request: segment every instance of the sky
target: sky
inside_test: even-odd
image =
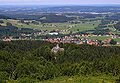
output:
[[[120,4],[120,0],[0,0],[0,4],[33,4],[46,5],[57,5],[57,4],[61,5],[74,4],[72,5],[86,4]]]

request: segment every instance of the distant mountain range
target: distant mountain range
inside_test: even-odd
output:
[[[46,5],[41,6],[37,5],[35,6],[31,5],[30,7],[30,5],[26,6],[19,6],[21,5],[17,6],[13,5],[12,6],[8,5],[0,5],[0,14],[4,14],[8,13],[6,14],[12,13],[10,14],[17,13],[22,13],[33,14],[34,12],[34,14],[38,13],[36,14],[41,13],[70,13],[68,12],[72,13],[71,12],[75,13],[82,12],[99,12],[97,13],[106,12],[120,12],[120,5],[87,5],[89,6],[81,5],[82,6],[77,5],[65,6],[48,6],[50,5],[46,6],[48,5],[44,6]]]

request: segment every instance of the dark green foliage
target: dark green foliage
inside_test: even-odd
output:
[[[8,26],[12,26],[12,24],[8,22],[5,24]]]
[[[3,23],[5,22],[2,20],[0,20],[1,25]]]
[[[115,46],[113,47],[101,47],[85,45],[65,44],[60,44],[60,47],[62,47],[66,50],[64,52],[60,52],[56,54],[52,53],[51,52],[52,47],[56,45],[57,44],[46,43],[48,42],[36,41],[13,41],[11,42],[0,42],[0,82],[5,82],[5,80],[17,80],[21,83],[33,83],[40,80],[45,80],[54,78],[60,76],[65,76],[84,75],[90,75],[97,76],[95,75],[105,74],[115,76],[119,76],[120,74],[120,62],[119,64],[120,56],[120,47]],[[56,56],[56,60],[55,58]]]
[[[10,75],[6,72],[2,72],[1,70],[0,75],[0,80],[8,80],[9,76]],[[1,83],[1,82],[0,81],[0,83]]]
[[[117,44],[117,41],[116,41],[112,39],[110,42],[110,44],[115,45]]]
[[[118,23],[114,25],[114,28],[120,31],[120,22],[118,22]]]
[[[48,79],[56,77],[58,72],[57,71],[57,70],[53,64],[49,62],[48,62],[43,58],[39,58],[38,62],[37,60],[35,61],[23,61],[22,63],[18,64],[13,74],[13,78],[15,79],[25,77],[29,77],[41,80],[46,79]]]
[[[16,14],[13,16],[10,15],[11,18],[16,19],[22,19],[20,22],[22,23],[29,24],[29,22],[25,22],[22,20],[36,20],[31,23],[38,24],[38,22],[45,23],[63,23],[74,20],[77,18],[75,17],[68,17],[65,15],[57,15],[53,13],[46,13],[48,14],[43,13],[45,14],[35,15],[29,15],[25,14],[27,15],[23,14]],[[34,12],[35,12],[35,11],[34,10]],[[59,20],[58,21],[58,19],[59,19]],[[36,22],[35,23],[35,21],[36,21]]]
[[[120,76],[119,79],[116,80],[116,83],[120,83]]]

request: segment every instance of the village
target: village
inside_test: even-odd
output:
[[[93,39],[89,39],[89,36],[92,36],[90,35],[87,35],[84,34],[80,35],[75,35],[65,36],[61,38],[57,37],[59,38],[48,38],[43,40],[48,42],[55,43],[69,43],[82,44],[86,44],[100,46],[106,46],[115,45],[119,45],[120,43],[120,42],[118,42],[114,41],[114,38],[120,38],[119,36],[117,36],[113,35],[115,36],[111,35],[113,36],[109,35],[104,35],[105,36],[111,36],[111,38],[108,38],[104,40]],[[102,36],[102,35],[91,35],[95,37],[97,37],[95,38]]]
[[[101,35],[87,34],[74,34],[68,35],[61,37],[58,36],[60,34],[56,32],[51,32],[53,33],[49,33],[49,35],[53,36],[57,36],[56,37],[47,37],[42,39],[32,38],[32,36],[31,35],[27,35],[25,34],[20,37],[15,38],[15,37],[10,36],[6,36],[1,40],[4,41],[10,41],[25,40],[39,40],[48,42],[53,43],[59,43],[57,44],[62,43],[68,43],[83,44],[93,45],[100,46],[107,46],[116,45],[120,45],[120,42],[113,40],[117,38],[118,40],[120,37],[119,35],[108,34],[106,35]],[[105,39],[101,40],[100,41],[99,37],[107,37]],[[94,39],[89,38],[91,37],[94,37]]]

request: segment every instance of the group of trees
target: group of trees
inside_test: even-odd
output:
[[[23,20],[35,20],[33,23],[37,24],[36,23],[38,24],[39,22],[42,23],[62,23],[67,22],[73,20],[77,19],[75,18],[77,17],[68,17],[64,15],[56,15],[56,13],[45,13],[40,15],[35,14],[37,15],[32,15],[20,14],[16,14],[13,16],[10,15],[11,18],[14,19],[19,19],[20,20],[24,23],[28,24],[31,22],[24,22],[26,21],[23,22]],[[35,23],[35,21],[36,21],[36,22]]]
[[[114,25],[114,28],[119,31],[120,31],[120,22],[118,22],[118,23]]]
[[[29,82],[30,80],[34,82],[35,81],[45,80],[54,78],[60,76],[66,76],[83,75],[88,76],[86,75],[91,75],[96,76],[101,74],[105,74],[115,76],[120,76],[120,62],[119,64],[120,56],[120,47],[101,47],[85,45],[65,44],[60,44],[60,47],[62,47],[66,50],[65,51],[55,54],[51,52],[52,47],[53,47],[57,44],[46,43],[48,42],[36,41],[14,41],[10,42],[0,42],[0,81],[6,82],[4,81],[9,80],[16,80],[20,82],[26,81]]]
[[[29,25],[30,24],[34,24],[37,25],[41,23],[37,21],[32,20],[34,21],[32,21],[21,20],[17,22],[25,24]]]

